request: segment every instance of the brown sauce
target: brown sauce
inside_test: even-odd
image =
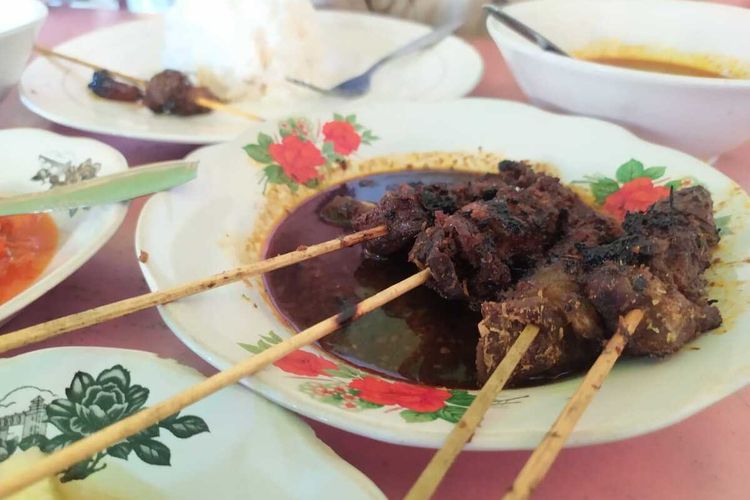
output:
[[[365,370],[396,379],[429,385],[468,389],[478,388],[475,360],[480,314],[462,302],[445,300],[423,285],[321,340],[319,346],[327,352]],[[335,252],[266,274],[264,279],[268,294],[281,316],[299,331],[333,315],[416,272],[418,268],[407,262],[405,254],[386,261],[363,259],[361,248],[357,246]],[[463,172],[414,170],[368,176],[353,180],[316,195],[295,208],[275,229],[267,242],[265,256],[270,257],[337,237],[350,231],[324,222],[319,215],[320,210],[336,195],[349,195],[359,200],[377,202],[388,188],[407,182],[462,182],[481,175]],[[576,370],[525,379],[514,386],[529,386],[547,383],[574,374]]]
[[[692,66],[669,62],[654,60],[614,57],[591,57],[585,59],[591,62],[624,68],[652,72],[686,76],[713,78],[727,78],[716,72]]]
[[[319,341],[322,349],[361,368],[394,378],[430,385],[464,388],[476,388],[475,348],[478,338],[477,324],[482,317],[462,303],[445,301],[426,287],[420,287]],[[403,257],[389,261],[363,260],[360,247],[342,250],[267,274],[265,280],[269,295],[282,316],[297,330],[303,329],[413,274],[417,269]],[[318,215],[319,211],[333,196],[346,194],[361,200],[377,202],[388,187],[407,182],[456,182],[466,180],[478,174],[426,171],[406,171],[370,176],[352,181],[317,195],[297,207],[274,231],[267,245],[266,256],[272,256],[336,237],[349,231],[323,222]]]

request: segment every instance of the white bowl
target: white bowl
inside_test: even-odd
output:
[[[8,92],[18,81],[31,53],[35,38],[48,13],[47,7],[41,2],[37,0],[0,0],[0,100],[2,100]]]
[[[533,103],[543,107],[597,117],[620,123],[651,140],[688,152],[703,159],[710,159],[750,139],[750,80],[679,76],[626,69],[562,57],[543,51],[490,17],[486,25],[521,88]],[[750,67],[750,10],[718,4],[675,0],[570,0],[563,2],[552,0],[533,0],[505,7],[508,13],[535,29],[568,52],[580,51],[593,43],[607,40],[629,45],[640,45],[687,54],[709,54],[735,60]]]

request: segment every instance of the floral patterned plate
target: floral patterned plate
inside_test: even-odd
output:
[[[363,499],[384,498],[382,494],[365,476],[341,459],[316,437],[309,427],[291,414],[237,386],[226,389],[65,471],[58,476],[67,499],[158,499],[329,498],[334,494],[342,498]],[[0,471],[4,462],[27,451],[49,453],[200,381],[204,377],[192,369],[145,352],[108,348],[73,347],[40,350],[3,361],[0,371]]]
[[[0,194],[18,194],[49,189],[52,185],[68,183],[98,175],[110,174],[126,170],[128,166],[126,160],[119,152],[103,143],[88,138],[73,138],[35,129],[8,129],[0,131]],[[84,210],[53,212],[52,216],[58,229],[58,243],[55,255],[39,277],[26,289],[0,305],[0,324],[48,291],[79,268],[105,244],[118,228],[123,220],[127,210],[127,204],[113,204]]]
[[[750,199],[734,182],[707,165],[687,155],[640,140],[622,128],[592,119],[555,115],[521,104],[479,98],[451,102],[398,104],[338,110],[266,124],[229,143],[202,149],[190,155],[202,162],[196,183],[153,197],[142,211],[136,237],[137,251],[149,256],[141,266],[151,289],[160,289],[259,259],[266,238],[286,212],[320,189],[366,173],[425,167],[492,171],[500,158],[527,159],[549,168],[610,214],[620,218],[626,210],[638,210],[667,195],[670,188],[703,183],[713,194],[724,236],[712,271],[710,295],[718,301],[726,322],[717,332],[705,335],[680,352],[664,360],[628,359],[619,363],[572,436],[571,444],[597,443],[637,435],[672,424],[740,388],[750,380],[749,336],[743,334],[748,324],[750,292],[745,285],[750,254]],[[397,382],[363,372],[310,346],[287,357],[243,383],[279,404],[305,415],[349,431],[394,443],[438,447],[453,423],[457,421],[474,398],[473,392]],[[212,364],[222,369],[293,334],[265,298],[261,279],[214,290],[161,308],[162,317],[183,342]],[[470,444],[473,449],[532,448],[537,444],[581,378],[573,378],[537,387],[503,391]],[[315,290],[298,291],[315,301]]]

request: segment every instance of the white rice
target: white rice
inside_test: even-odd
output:
[[[296,92],[294,88],[284,80],[287,76],[313,82],[320,81],[319,69],[322,56],[320,33],[315,10],[309,0],[177,0],[166,15],[162,61],[165,69],[176,69],[192,75],[200,85],[205,85],[220,98],[231,100],[283,99]]]

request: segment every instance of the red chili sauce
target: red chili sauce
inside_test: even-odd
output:
[[[0,217],[0,303],[6,302],[27,288],[40,276],[56,252],[58,241],[58,229],[51,216],[46,214],[31,214]]]

